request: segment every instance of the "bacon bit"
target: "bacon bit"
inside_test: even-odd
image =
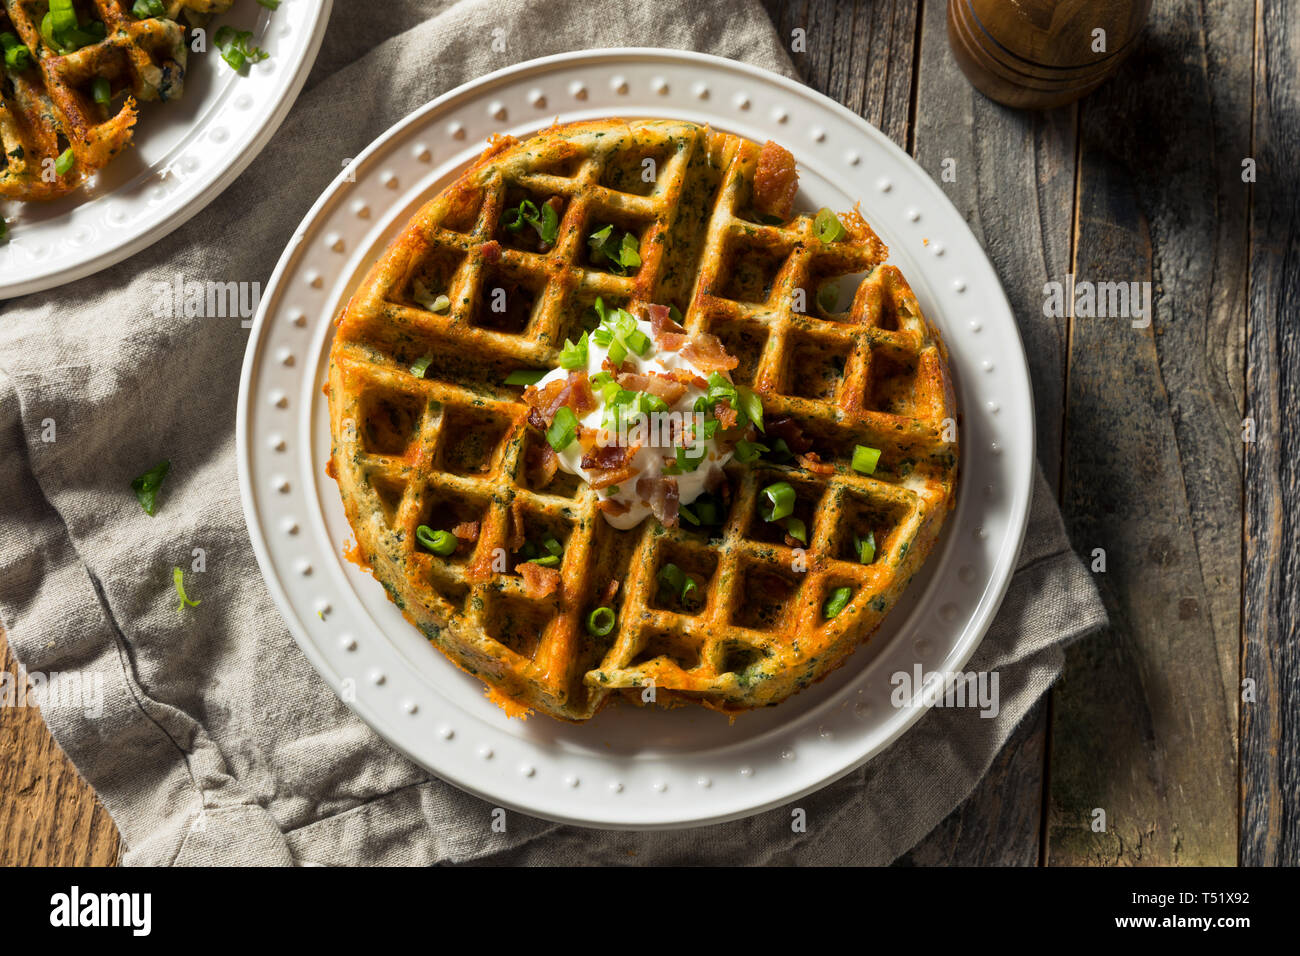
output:
[[[637,370],[636,365],[626,359],[621,365],[615,366],[607,356],[602,362],[602,369],[612,375],[616,376],[620,374],[634,374]]]
[[[571,371],[566,379],[569,392],[566,402],[579,418],[598,407],[590,387],[586,371]]]
[[[635,471],[628,465],[618,469],[594,474],[588,481],[590,487],[597,490],[624,483],[635,475]]]
[[[613,516],[618,516],[626,513],[630,510],[630,506],[625,502],[614,499],[602,499],[598,504],[599,509]]]
[[[676,351],[682,348],[687,340],[684,328],[670,317],[670,309],[666,306],[651,304],[647,308],[651,323],[653,337],[660,348],[669,351]]]
[[[524,580],[525,593],[527,597],[534,599],[540,599],[548,597],[557,592],[560,585],[561,577],[558,569],[542,566],[534,562],[525,562],[518,565],[517,569]]]
[[[522,398],[530,408],[528,419],[530,424],[544,431],[549,425],[556,409],[563,403],[563,399],[559,397],[568,384],[559,380],[553,380],[540,390],[534,385],[530,385],[525,388]]]
[[[632,450],[615,445],[599,446],[583,456],[579,465],[585,470],[594,470],[605,471],[626,466],[630,460]]]
[[[550,484],[558,470],[558,457],[555,451],[548,443],[540,442],[530,442],[525,455],[525,475],[530,485],[535,488],[543,488]]]
[[[798,176],[794,158],[788,150],[769,139],[760,150],[754,181],[753,190],[754,206],[757,212],[787,221],[790,217],[798,187]]]
[[[663,477],[653,478],[646,476],[639,479],[636,484],[636,493],[643,501],[647,501],[654,515],[664,527],[677,527],[679,514],[679,491],[676,479],[671,477]]]
[[[823,475],[828,475],[834,473],[834,467],[829,463],[822,462],[817,454],[813,452],[809,452],[797,456],[800,463],[808,470],[815,473]]]
[[[797,455],[806,452],[811,448],[812,442],[804,436],[800,427],[794,419],[788,416],[781,416],[765,420],[765,434],[772,439],[779,438],[785,441],[791,452]]]
[[[452,530],[453,535],[462,542],[469,543],[477,542],[480,532],[480,523],[477,521],[469,521],[456,525]]]
[[[687,370],[676,369],[668,372],[666,376],[673,380],[687,386],[693,386],[702,389],[708,389],[708,382],[702,377]]]
[[[731,407],[729,403],[721,402],[716,402],[713,408],[715,418],[718,420],[722,429],[727,430],[736,427],[738,420],[738,413]]]
[[[526,538],[524,517],[521,500],[515,499],[511,504],[509,511],[509,531],[506,541],[507,548],[512,552],[518,551],[524,545]]]
[[[480,246],[480,250],[483,261],[488,264],[495,264],[500,261],[501,253],[501,246],[496,240],[492,240]]]
[[[652,373],[649,384],[645,390],[660,398],[670,405],[678,401],[686,392],[686,386],[668,375],[657,373]]]
[[[682,356],[697,366],[707,371],[728,371],[737,367],[740,361],[726,352],[721,341],[710,333],[700,333],[689,341],[681,351]]]
[[[638,372],[620,372],[615,375],[616,382],[623,388],[632,391],[646,391],[650,382],[649,376]]]
[[[600,598],[600,604],[607,606],[612,606],[612,603],[620,588],[620,581],[616,579],[611,579],[608,583],[603,593]],[[628,505],[623,505],[624,511],[628,510]]]

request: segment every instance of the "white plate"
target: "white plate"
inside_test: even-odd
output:
[[[251,0],[240,0],[207,28],[207,53],[189,53],[184,96],[174,103],[142,103],[131,148],[118,157],[100,174],[96,183],[51,203],[0,203],[0,211],[9,221],[9,242],[0,246],[0,300],[43,290],[89,275],[118,262],[158,241],[203,209],[249,165],[285,119],[312,66],[328,23],[332,0],[285,0],[274,13]],[[223,61],[211,42],[217,28],[224,24],[254,32],[253,43],[270,53],[269,58],[248,67],[245,75],[236,75]]]
[[[674,827],[732,819],[780,804],[837,778],[881,751],[922,715],[922,708],[895,709],[888,676],[918,663],[927,671],[959,670],[978,645],[1007,587],[1027,522],[1034,453],[1032,402],[1023,345],[996,274],[961,217],[921,168],[878,131],[825,97],[768,72],[711,56],[660,50],[609,50],[547,57],[489,75],[437,99],[386,132],[320,197],[277,266],[252,331],[241,380],[237,441],[244,508],[254,548],[271,592],[305,654],[355,711],[398,749],[442,778],[502,806],[556,820],[605,827]],[[457,670],[402,618],[375,580],[340,557],[350,534],[335,483],[324,474],[330,446],[324,382],[334,317],[364,272],[421,202],[451,181],[494,132],[523,136],[546,124],[614,115],[676,118],[709,123],[759,141],[772,138],[792,149],[801,171],[801,204],[862,208],[949,343],[962,420],[960,498],[934,554],[876,637],[832,676],[774,708],[740,716],[734,724],[711,710],[612,707],[579,727],[542,717],[512,721],[484,697],[482,684]]]

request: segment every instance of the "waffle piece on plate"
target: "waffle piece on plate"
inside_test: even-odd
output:
[[[944,345],[876,235],[857,213],[796,215],[794,160],[787,151],[683,122],[606,120],[554,127],[520,142],[499,138],[462,176],[419,210],[373,268],[340,317],[330,359],[331,462],[363,562],[410,621],[512,714],[531,709],[569,720],[587,720],[616,695],[668,704],[691,701],[728,712],[777,703],[835,668],[875,630],[925,560],[952,505],[956,480],[955,405]],[[657,435],[634,431],[641,412],[681,413]]]
[[[74,191],[130,143],[137,114],[136,101],[171,100],[182,95],[188,50],[185,27],[174,19],[181,14],[203,16],[228,10],[231,0],[159,0],[151,9],[156,15],[137,16],[128,0],[53,0],[4,0],[0,21],[5,53],[0,89],[0,198],[30,201],[57,199]]]

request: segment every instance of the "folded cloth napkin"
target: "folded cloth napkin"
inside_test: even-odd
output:
[[[506,833],[491,832],[491,807],[439,780],[396,753],[336,699],[293,643],[263,584],[248,541],[239,500],[234,445],[236,392],[248,333],[238,319],[156,319],[151,308],[155,283],[186,279],[265,282],[302,216],[341,166],[393,123],[443,91],[509,63],[571,49],[644,45],[699,49],[791,74],[790,64],[758,1],[602,3],[599,16],[578,0],[465,0],[456,4],[390,0],[379,17],[373,4],[337,3],[319,61],[286,124],[243,176],[199,216],[147,251],[94,277],[7,304],[0,330],[0,617],[16,656],[28,673],[81,672],[102,681],[102,708],[45,707],[43,713],[55,738],[99,796],[122,832],[126,864],[370,864],[487,861],[494,863],[885,863],[907,850],[968,795],[1021,717],[1060,673],[1063,643],[1104,621],[1095,589],[1069,547],[1050,494],[1040,477],[1024,553],[1000,614],[970,666],[1000,671],[1001,715],[990,721],[964,709],[935,710],[881,757],[800,803],[811,822],[807,834],[792,834],[788,808],[697,831],[604,833],[512,815]],[[132,479],[164,457],[173,463],[157,517],[146,516],[128,488]],[[206,570],[187,579],[202,605],[179,616],[171,569],[190,566],[194,549],[204,550]]]

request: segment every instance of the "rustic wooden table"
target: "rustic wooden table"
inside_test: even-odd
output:
[[[1295,620],[1300,591],[1294,543],[1300,494],[1294,409],[1300,369],[1298,324],[1280,320],[1300,308],[1300,16],[1292,0],[1161,0],[1135,53],[1112,80],[1080,104],[1042,113],[1013,112],[984,99],[969,86],[948,53],[944,0],[764,0],[783,38],[803,29],[806,46],[792,54],[806,82],[864,116],[911,153],[940,183],[988,249],[1018,317],[1035,380],[1038,452],[1080,553],[1105,549],[1106,571],[1096,575],[1113,624],[1070,650],[1064,679],[1022,725],[973,796],[902,861],[911,864],[1300,864],[1300,651]],[[114,863],[120,845],[111,821],[50,739],[34,710],[0,712],[0,863]],[[1147,329],[1116,319],[1044,317],[1044,284],[1069,275],[1092,282],[1151,282],[1154,314]],[[1090,828],[1096,807],[1106,811],[1106,833]]]

